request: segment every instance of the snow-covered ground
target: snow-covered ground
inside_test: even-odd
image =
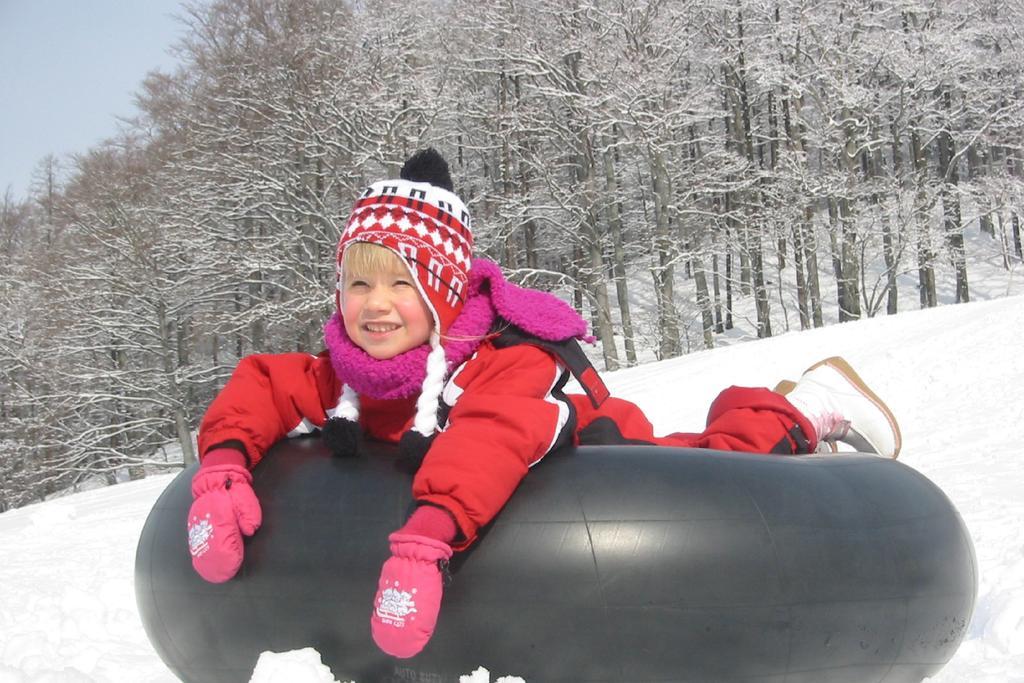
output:
[[[1024,428],[1024,296],[907,313],[735,345],[615,373],[606,377],[614,393],[642,404],[661,431],[700,427],[710,400],[726,384],[771,385],[784,376],[794,378],[814,360],[842,353],[889,403],[901,421],[904,439],[903,461],[928,476],[946,491],[962,514],[975,543],[981,573],[977,607],[965,640],[955,658],[933,681],[995,683],[1024,682],[1024,467],[1020,459]],[[0,514],[0,683],[41,683],[103,681],[174,681],[147,641],[135,605],[132,581],[135,544],[150,507],[171,477],[162,476],[78,494]],[[298,681],[297,671],[309,671],[311,681],[331,680],[307,661],[275,659],[260,669],[259,682],[273,680],[269,666],[291,681]],[[487,674],[478,672],[465,680],[486,682]]]

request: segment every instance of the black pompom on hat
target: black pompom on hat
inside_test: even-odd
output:
[[[438,151],[433,148],[427,148],[414,154],[406,160],[400,172],[400,178],[412,182],[424,182],[444,189],[450,192],[454,192],[454,187],[447,162]]]

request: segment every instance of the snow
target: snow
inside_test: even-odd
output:
[[[290,681],[301,681],[305,683],[338,683],[327,666],[323,664],[319,653],[313,647],[282,653],[265,652],[260,655],[255,669],[249,683],[270,683]]]
[[[490,673],[486,668],[480,667],[470,675],[460,676],[460,683],[490,683]],[[523,679],[518,677],[510,676],[507,676],[496,679],[495,683],[523,683]]]
[[[726,384],[772,385],[782,377],[796,378],[811,362],[836,353],[845,356],[889,403],[901,421],[905,447],[900,459],[937,483],[960,510],[975,544],[980,571],[977,607],[963,645],[948,666],[931,680],[940,683],[971,681],[982,683],[1024,682],[1024,493],[1024,470],[1019,459],[1024,412],[1024,296],[905,313],[735,345],[609,374],[606,379],[615,394],[641,403],[659,430],[689,429],[702,425],[709,401]],[[0,683],[103,682],[108,681],[169,682],[175,680],[149,645],[136,609],[132,581],[135,545],[148,511],[171,477],[166,475],[85,492],[0,514]],[[254,674],[253,681],[335,681],[314,650],[265,656]],[[461,678],[468,683],[487,683],[492,675],[482,668]]]

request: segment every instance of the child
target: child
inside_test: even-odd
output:
[[[553,296],[507,283],[494,262],[472,258],[470,216],[453,189],[446,162],[431,148],[409,158],[398,179],[375,183],[358,200],[338,245],[336,313],[325,326],[326,351],[315,357],[301,353],[245,357],[205,415],[200,430],[201,465],[192,482],[194,501],[189,514],[189,542],[195,570],[209,582],[227,581],[237,572],[243,557],[242,535],[253,535],[262,520],[249,471],[280,438],[322,430],[325,441],[337,455],[354,453],[360,428],[371,438],[400,443],[404,452],[423,458],[412,485],[417,506],[404,525],[389,537],[391,556],[383,565],[371,616],[371,632],[378,646],[395,657],[411,657],[422,649],[433,632],[441,602],[443,561],[473,543],[479,530],[498,513],[532,465],[563,444],[640,443],[778,454],[813,453],[819,443],[846,440],[884,456],[896,457],[901,439],[892,413],[839,358],[813,365],[784,395],[761,388],[730,387],[712,403],[705,432],[656,437],[648,420],[634,404],[610,397],[576,342],[585,338],[586,324],[570,307]],[[586,395],[563,394],[570,371],[579,379]]]

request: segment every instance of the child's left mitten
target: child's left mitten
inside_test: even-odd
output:
[[[262,519],[261,509],[251,485],[253,478],[244,465],[231,461],[232,457],[218,451],[211,451],[204,459],[204,464],[193,477],[192,490],[194,501],[188,515],[188,538],[193,567],[200,576],[209,582],[222,583],[233,577],[241,566],[244,550],[242,535],[251,536],[260,526]],[[243,464],[245,459],[236,451],[231,451]]]

